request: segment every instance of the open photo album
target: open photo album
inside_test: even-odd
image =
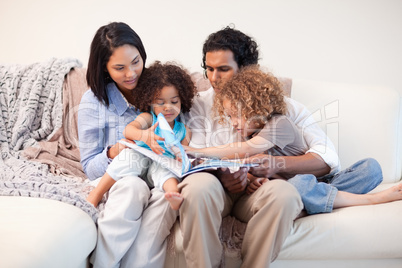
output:
[[[243,167],[251,167],[256,165],[254,164],[245,164],[238,160],[225,160],[208,158],[198,159],[194,161],[196,159],[189,158],[180,142],[177,138],[163,115],[161,113],[157,116],[158,126],[161,131],[161,137],[163,137],[166,148],[173,154],[180,157],[181,161],[169,157],[164,155],[158,155],[151,150],[132,143],[121,141],[119,142],[133,149],[159,163],[164,167],[168,169],[178,177],[183,177],[196,172],[206,170],[213,170],[219,168],[224,168],[237,169]],[[198,164],[192,164],[196,162]]]

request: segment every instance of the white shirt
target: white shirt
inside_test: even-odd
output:
[[[241,140],[240,136],[230,124],[223,125],[219,122],[220,116],[214,113],[212,108],[215,94],[213,87],[211,87],[207,90],[201,92],[194,98],[194,102],[186,121],[192,132],[192,136],[190,146],[196,148],[201,148],[222,145]],[[338,155],[333,144],[324,132],[315,121],[312,115],[304,105],[290,98],[284,97],[287,104],[287,112],[286,116],[295,123],[302,133],[305,142],[308,148],[307,153],[311,152],[319,155],[331,169],[331,173],[336,173],[341,169]]]

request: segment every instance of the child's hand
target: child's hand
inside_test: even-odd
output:
[[[191,164],[193,165],[191,166],[196,166],[203,163],[205,160],[200,158],[195,158]]]
[[[189,146],[183,145],[183,147],[185,151],[187,154],[188,155],[192,156],[197,158],[202,157],[202,154],[198,152],[199,150],[195,148]]]
[[[258,188],[262,186],[262,184],[268,182],[268,179],[266,178],[256,178],[252,181],[251,181],[249,185],[247,186],[246,191],[247,194],[251,194],[255,192]]]
[[[182,155],[180,150],[179,147],[175,146],[173,146],[169,148],[173,151],[173,152],[175,156],[175,159],[181,162],[182,162]]]
[[[151,150],[157,154],[161,155],[162,154],[165,152],[161,146],[159,145],[157,141],[160,140],[160,141],[164,141],[164,138],[161,137],[155,134],[155,128],[157,127],[158,123],[158,122],[146,130],[143,131],[144,135],[146,135],[147,139],[145,143],[151,148]]]

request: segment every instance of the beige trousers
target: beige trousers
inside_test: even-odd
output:
[[[226,192],[217,178],[209,173],[196,173],[187,177],[179,184],[184,200],[179,211],[181,228],[183,235],[183,246],[187,267],[195,267],[206,268],[219,266],[222,255],[222,247],[219,237],[219,230],[223,217],[231,214],[241,221],[248,223],[242,246],[242,267],[252,268],[259,267],[269,267],[270,263],[277,257],[296,217],[301,211],[303,207],[301,199],[295,187],[283,180],[273,180],[266,183],[251,195],[233,195]]]
[[[144,180],[138,177],[133,176],[129,176],[116,181],[109,191],[109,196],[104,209],[100,214],[98,220],[98,239],[96,248],[91,257],[91,262],[94,268],[142,268],[146,267],[151,268],[164,267],[166,252],[166,238],[169,234],[170,230],[177,218],[177,212],[171,209],[165,199],[163,192],[155,188],[150,191]]]

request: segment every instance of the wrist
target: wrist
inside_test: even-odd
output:
[[[273,174],[281,173],[283,173],[287,170],[286,163],[286,158],[282,156],[273,156],[272,158],[273,166],[272,164]]]
[[[115,156],[113,150],[114,147],[111,145],[107,147],[106,151],[106,155],[110,163],[112,160]]]

